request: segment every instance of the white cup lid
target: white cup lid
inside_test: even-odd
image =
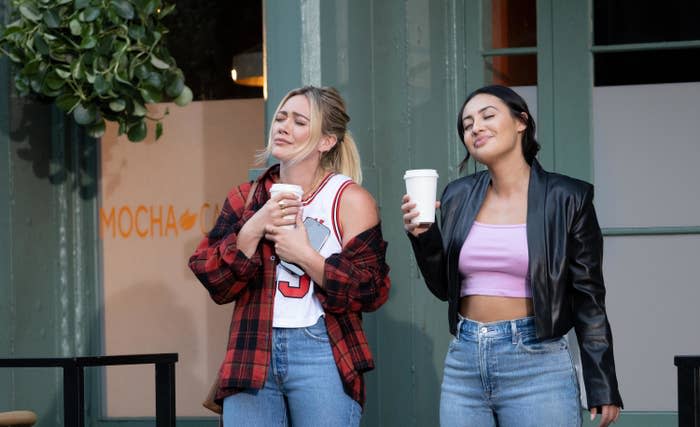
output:
[[[418,177],[433,177],[437,178],[439,176],[436,170],[434,169],[415,169],[411,170],[408,170],[405,172],[404,179]]]
[[[279,192],[290,193],[301,195],[303,194],[303,190],[301,186],[293,184],[276,183],[271,186],[270,191],[271,193],[275,192]]]

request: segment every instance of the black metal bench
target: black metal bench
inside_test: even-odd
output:
[[[64,410],[64,427],[85,427],[84,398],[84,367],[90,367],[118,365],[155,364],[156,390],[156,427],[175,427],[175,364],[178,360],[178,353],[163,353],[158,354],[123,355],[79,357],[31,358],[0,358],[0,367],[18,368],[37,367],[59,367],[63,369]]]

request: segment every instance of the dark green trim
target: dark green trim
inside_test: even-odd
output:
[[[554,170],[555,149],[554,124],[554,100],[555,92],[553,84],[553,69],[554,65],[552,23],[553,19],[552,0],[537,0],[536,6],[537,14],[537,41],[538,45],[537,60],[537,123],[536,135],[541,147],[538,158],[545,169]]]
[[[482,51],[482,56],[487,57],[511,55],[509,56],[522,55],[538,54],[538,47],[517,47],[515,48],[509,48],[487,49]]]
[[[464,41],[466,71],[465,75],[466,81],[466,91],[470,92],[484,85],[485,83],[485,67],[484,58],[481,53],[483,49],[483,6],[481,0],[467,0],[464,9]]]
[[[466,9],[463,2],[450,2],[447,6],[447,25],[448,29],[446,59],[447,70],[446,95],[446,113],[444,119],[444,124],[448,136],[448,176],[440,180],[444,183],[451,181],[459,177],[459,164],[465,155],[466,151],[456,132],[456,122],[460,108],[468,93],[467,76],[467,66],[465,28],[466,22],[465,18]]]
[[[635,51],[667,50],[676,49],[687,49],[700,48],[700,40],[687,40],[689,41],[666,42],[644,43],[619,44],[613,45],[603,45],[593,46],[590,50],[594,53],[628,52]]]
[[[266,0],[264,4],[264,20],[267,66],[267,101],[265,105],[265,129],[267,134],[269,123],[279,102],[287,92],[301,85],[302,77],[301,49],[302,35],[301,12],[301,0]]]
[[[623,411],[615,424],[611,424],[615,427],[674,427],[678,426],[678,417],[677,412],[651,412],[629,411]],[[594,422],[590,422],[590,413],[587,411],[583,411],[583,427],[598,427],[600,416],[598,416]]]
[[[94,427],[153,427],[155,424],[155,417],[135,417],[133,418],[114,418],[94,420],[90,425]],[[177,417],[176,423],[178,427],[219,427],[218,418],[217,417]]]
[[[465,93],[457,105],[457,109],[461,107],[462,103],[468,94],[480,87],[486,85],[486,68],[485,59],[482,54],[485,44],[484,38],[485,34],[484,22],[489,21],[482,18],[485,11],[482,0],[466,0],[464,7],[463,15],[464,41],[464,69]],[[473,158],[470,158],[464,173],[468,174],[476,172],[481,166],[476,163]],[[455,164],[459,164],[466,153],[462,145],[461,155],[457,155]],[[455,128],[457,115],[455,114],[451,127]],[[458,114],[458,109],[454,111]],[[456,174],[458,177],[458,170]]]
[[[9,115],[10,72],[9,61],[6,57],[0,57],[0,213],[0,242],[4,242],[0,246],[0,325],[4,325],[0,330],[0,354],[9,355],[13,354],[12,336],[14,327],[14,296],[12,290],[12,279],[11,262],[12,252],[11,203],[10,199],[12,194],[11,179],[10,132]],[[11,370],[0,370],[0,402],[4,402],[11,407],[14,406],[13,391],[13,378]],[[8,6],[0,6],[0,22],[5,22],[5,11]]]
[[[621,227],[603,228],[602,231],[604,236],[650,236],[673,235],[696,235],[700,234],[700,226],[663,226],[659,227]]]
[[[554,156],[554,170],[590,182],[593,177],[592,142],[592,106],[593,70],[593,56],[590,50],[592,42],[592,1],[561,2],[552,0],[552,52],[553,66],[552,84],[554,97],[553,114],[554,142],[556,146]]]
[[[674,427],[678,425],[678,416],[676,412],[639,412],[623,411],[617,423],[614,424],[615,427]],[[154,424],[154,418],[142,417],[144,418],[126,418],[104,419],[96,420],[92,425],[96,427],[116,427],[120,426],[137,427],[152,427]],[[218,423],[217,418],[197,417],[178,417],[177,422],[178,427],[217,427]],[[583,427],[598,427],[599,416],[593,423],[589,418],[591,414],[587,411],[582,411]],[[435,413],[435,421],[439,416]]]

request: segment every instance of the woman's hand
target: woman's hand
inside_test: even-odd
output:
[[[249,221],[253,223],[256,232],[261,238],[265,233],[265,227],[269,225],[273,225],[277,227],[288,226],[293,226],[296,221],[296,217],[299,212],[301,207],[301,203],[293,193],[280,193],[270,198],[253,216]]]
[[[620,408],[615,405],[603,405],[600,407],[595,407],[590,410],[591,416],[591,421],[593,421],[600,410],[601,417],[599,427],[608,427],[611,423],[615,423],[618,419],[620,414]]]
[[[274,242],[275,250],[277,254],[282,260],[293,263],[299,264],[306,258],[317,252],[311,247],[303,221],[301,221],[301,212],[298,212],[293,223],[297,226],[294,228],[287,228],[282,225],[286,225],[288,220],[281,220],[277,222],[281,225],[274,224],[268,224],[265,228],[265,238]]]
[[[310,276],[313,281],[321,286],[323,282],[323,272],[325,259],[311,246],[305,226],[302,220],[302,211],[297,209],[295,228],[288,228],[281,226],[270,224],[265,227],[265,238],[273,242],[275,247],[275,251],[278,257],[283,260],[298,265]]]
[[[301,202],[296,198],[297,196],[291,193],[281,193],[272,197],[244,224],[239,233],[238,238],[238,247],[248,257],[252,256],[256,249],[260,240],[265,234],[267,226],[272,226],[279,227],[293,225],[300,210],[301,206]]]
[[[410,197],[406,194],[402,198],[403,204],[400,206],[403,213],[404,229],[416,237],[429,229],[432,223],[422,223],[420,224],[412,223],[412,220],[420,215],[419,211],[415,210],[417,204],[410,202]],[[436,209],[440,209],[440,201],[435,202]]]

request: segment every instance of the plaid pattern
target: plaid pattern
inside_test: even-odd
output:
[[[243,225],[269,198],[269,188],[279,177],[279,165],[267,170],[258,180],[248,207],[246,202],[252,187],[251,183],[242,184],[230,192],[213,229],[201,242],[189,261],[189,266],[215,302],[221,304],[236,301],[231,322],[228,346],[219,374],[219,389],[215,399],[219,403],[227,396],[246,389],[261,389],[264,385],[271,356],[271,342],[276,263],[278,262],[271,242],[263,239],[254,255],[248,259],[236,246],[237,235]],[[374,369],[374,362],[362,326],[361,311],[374,311],[387,301],[390,287],[389,269],[385,261],[387,243],[382,239],[381,228],[379,224],[354,237],[340,253],[327,257],[325,265],[325,288],[315,287],[316,294],[324,309],[329,339],[337,366],[347,394],[362,405],[365,399],[365,390],[362,373]]]

